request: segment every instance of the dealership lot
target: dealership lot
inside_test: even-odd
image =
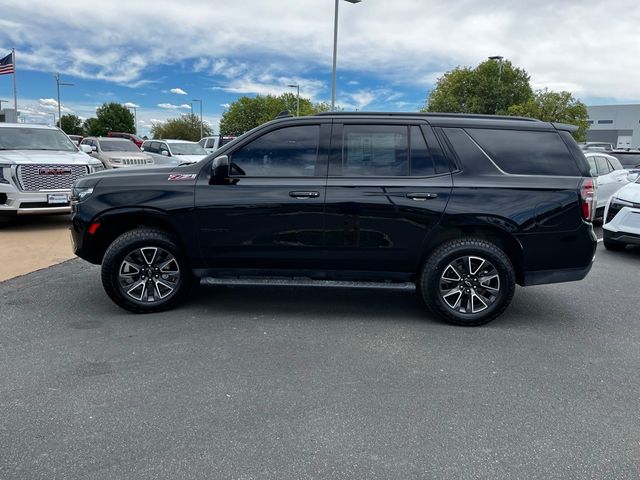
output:
[[[140,317],[120,310],[103,293],[97,268],[78,259],[0,283],[0,407],[3,413],[0,431],[0,478],[500,478],[637,478],[640,471],[640,325],[636,293],[640,248],[613,254],[600,247],[591,276],[581,282],[519,289],[508,312],[486,327],[468,329],[442,324],[426,314],[420,300],[410,292],[260,287],[200,287],[178,310]]]

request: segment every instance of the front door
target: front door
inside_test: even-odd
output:
[[[327,146],[330,129],[330,121],[318,119],[312,120],[301,119],[299,123],[268,127],[250,137],[227,152],[230,162],[229,178],[221,184],[211,184],[210,169],[206,168],[199,176],[196,188],[195,203],[202,254],[210,268],[227,269],[315,269],[323,267],[323,218],[326,184],[327,160]]]
[[[334,124],[332,138],[329,175],[327,183],[326,214],[326,232],[327,264],[331,270],[414,272],[422,255],[427,236],[442,216],[452,190],[452,182],[450,169],[430,127],[425,124],[389,121],[385,123],[354,120]]]

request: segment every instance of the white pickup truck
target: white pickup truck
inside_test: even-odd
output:
[[[100,161],[91,157],[85,153],[85,147],[81,150],[58,128],[40,125],[0,123],[0,220],[16,215],[29,214],[50,214],[70,212],[70,194],[73,181],[82,176],[105,169]]]

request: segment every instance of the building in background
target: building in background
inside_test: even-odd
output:
[[[0,110],[0,123],[18,123],[18,117],[15,110],[13,109],[9,109],[5,108]]]
[[[640,147],[640,104],[633,105],[610,105],[588,106],[589,119],[590,125],[585,137],[587,141],[604,142],[610,143],[616,148],[631,148],[636,149]]]

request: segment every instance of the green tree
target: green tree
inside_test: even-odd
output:
[[[516,67],[508,60],[501,62],[494,60],[488,60],[473,68],[466,67],[462,68],[458,67],[440,77],[437,82],[436,87],[430,92],[427,105],[422,111],[435,112],[467,113],[484,114],[507,114],[510,106],[527,102],[533,95],[529,81],[530,77],[525,70]]]
[[[78,116],[71,114],[64,114],[60,119],[58,125],[66,134],[71,135],[83,135],[82,120]]]
[[[589,117],[586,105],[576,98],[569,92],[564,91],[560,92],[549,91],[548,89],[536,91],[533,97],[524,103],[510,106],[507,113],[511,115],[531,117],[548,122],[555,122],[572,124],[578,126],[578,130],[572,134],[577,141],[585,141],[586,135],[586,131],[589,126],[588,119]]]
[[[134,116],[129,109],[118,103],[112,102],[104,104],[96,110],[97,127],[100,135],[104,135],[110,131],[132,133],[136,133]]]
[[[178,118],[170,119],[162,123],[153,123],[151,130],[152,137],[158,139],[177,139],[193,141],[199,141],[201,137],[200,132],[200,121],[199,117],[193,114],[188,114]],[[205,123],[202,124],[203,136],[209,136],[213,133],[211,128]]]
[[[96,117],[86,118],[82,125],[83,136],[100,136],[106,134]]]
[[[234,101],[223,114],[220,123],[220,134],[236,136],[240,135],[268,121],[272,120],[280,113],[286,110],[293,114],[297,113],[297,95],[292,93],[287,93],[277,96],[271,95],[251,97],[243,96]],[[326,103],[312,103],[310,99],[300,97],[300,115],[305,116],[330,110]]]

